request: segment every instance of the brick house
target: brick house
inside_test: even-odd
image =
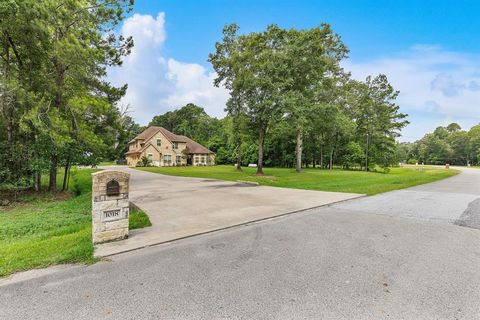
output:
[[[191,165],[197,166],[202,165],[215,165],[215,153],[189,138],[185,136],[175,134],[162,127],[151,126],[137,136],[128,143],[128,150],[125,154],[128,166],[135,166],[141,160],[143,156],[147,157],[151,162],[153,166],[168,166]]]

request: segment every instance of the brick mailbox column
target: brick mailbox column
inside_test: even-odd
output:
[[[129,174],[117,171],[100,171],[92,174],[92,235],[93,243],[95,244],[128,238],[129,232],[129,199],[128,195],[129,191]]]

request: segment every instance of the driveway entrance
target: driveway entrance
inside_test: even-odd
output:
[[[148,214],[152,223],[152,227],[131,231],[130,239],[98,245],[95,252],[96,256],[104,256],[152,245],[177,239],[269,218],[297,211],[329,204],[362,196],[358,194],[301,190],[261,186],[245,183],[224,181],[208,179],[171,176],[141,171],[121,166],[104,167],[104,169],[123,171],[131,174],[130,189],[130,200]]]

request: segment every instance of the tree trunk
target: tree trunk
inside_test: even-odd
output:
[[[15,112],[13,105],[13,99],[8,91],[10,83],[10,46],[8,42],[8,35],[5,31],[4,50],[4,81],[6,92],[0,95],[0,97],[3,101],[3,107],[1,110],[4,115],[0,115],[5,118],[7,134],[7,143],[8,147],[7,150],[8,154],[7,159],[12,159],[12,151],[15,146],[14,139],[14,121],[13,116]],[[15,172],[14,164],[10,161],[8,161],[6,166],[14,172]]]
[[[312,152],[312,167],[315,168],[316,168],[316,149],[314,146],[314,150]]]
[[[296,172],[301,172],[302,164],[302,157],[303,137],[303,129],[300,125],[297,129],[297,133],[296,150]]]
[[[320,145],[320,164],[319,162],[320,169],[323,169],[323,145]]]
[[[259,142],[258,157],[257,170],[256,174],[259,175],[264,175],[263,170],[263,162],[264,144],[265,134],[265,130],[262,126],[259,130]]]
[[[54,101],[54,106],[59,113],[62,109],[63,103],[63,95],[65,80],[65,68],[62,64],[55,60],[56,80],[56,91]],[[50,173],[49,182],[49,191],[54,192],[56,191],[56,183],[58,160],[57,156],[55,153],[55,146],[53,146],[53,153],[51,157]]]
[[[33,173],[33,177],[34,191],[38,192],[41,191],[41,170],[37,168],[38,169],[34,169]],[[33,134],[31,138],[33,143],[34,144],[36,144],[38,142],[37,135],[35,134]],[[35,147],[33,150],[33,159],[38,159],[38,153]]]
[[[332,170],[333,168],[333,160],[334,148],[332,147],[330,154],[329,169]]]
[[[56,189],[57,177],[57,158],[56,156],[52,156],[50,167],[49,182],[49,191],[52,192],[56,192],[57,188]]]
[[[64,173],[62,188],[62,191],[66,191],[67,190],[68,182],[68,177],[70,166],[70,161],[68,160],[65,166]]]
[[[236,163],[236,170],[241,171],[242,171],[241,164],[241,142],[239,138],[237,141],[236,152],[237,152]]]
[[[41,172],[40,170],[36,170],[34,173],[34,190],[37,192],[41,191]]]
[[[242,143],[241,132],[241,122],[240,105],[238,102],[237,106],[238,110],[236,115],[234,119],[234,127],[236,138],[235,136],[236,142],[236,150],[237,154],[236,165],[236,170],[241,171],[242,171],[241,164],[241,147]]]
[[[71,164],[70,164],[68,172],[67,185],[66,190],[69,190],[69,184],[71,172]]]
[[[368,160],[369,144],[369,133],[367,132],[366,148],[365,155],[365,171],[368,171]]]
[[[242,171],[241,164],[241,156],[239,155],[237,155],[236,168],[236,170],[241,171]]]

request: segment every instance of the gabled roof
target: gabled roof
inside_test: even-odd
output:
[[[144,145],[144,146],[137,150],[132,150],[125,153],[126,154],[135,154],[143,152],[144,150],[150,146],[151,146],[155,149],[160,153],[162,152],[150,141],[149,142]]]
[[[159,129],[166,138],[171,142],[182,142],[186,143],[187,142],[184,136],[177,135],[173,133],[162,127],[158,127]]]
[[[187,137],[183,136],[180,136],[186,140],[188,151],[189,149],[189,154],[214,154],[214,152],[203,146],[191,139]]]
[[[149,127],[129,142],[129,143],[133,142],[137,140],[142,140],[147,141],[160,131],[170,142],[180,142],[185,143],[188,149],[190,154],[198,153],[205,154],[214,154],[214,152],[205,147],[193,140],[185,136],[181,135],[177,135],[173,133],[162,127],[153,126]],[[143,151],[147,144],[143,148],[137,151],[130,151],[126,153],[137,153]]]
[[[152,127],[149,127],[145,130],[139,134],[133,139],[128,143],[133,142],[136,140],[147,140],[154,135],[159,131],[160,127],[150,126]]]

